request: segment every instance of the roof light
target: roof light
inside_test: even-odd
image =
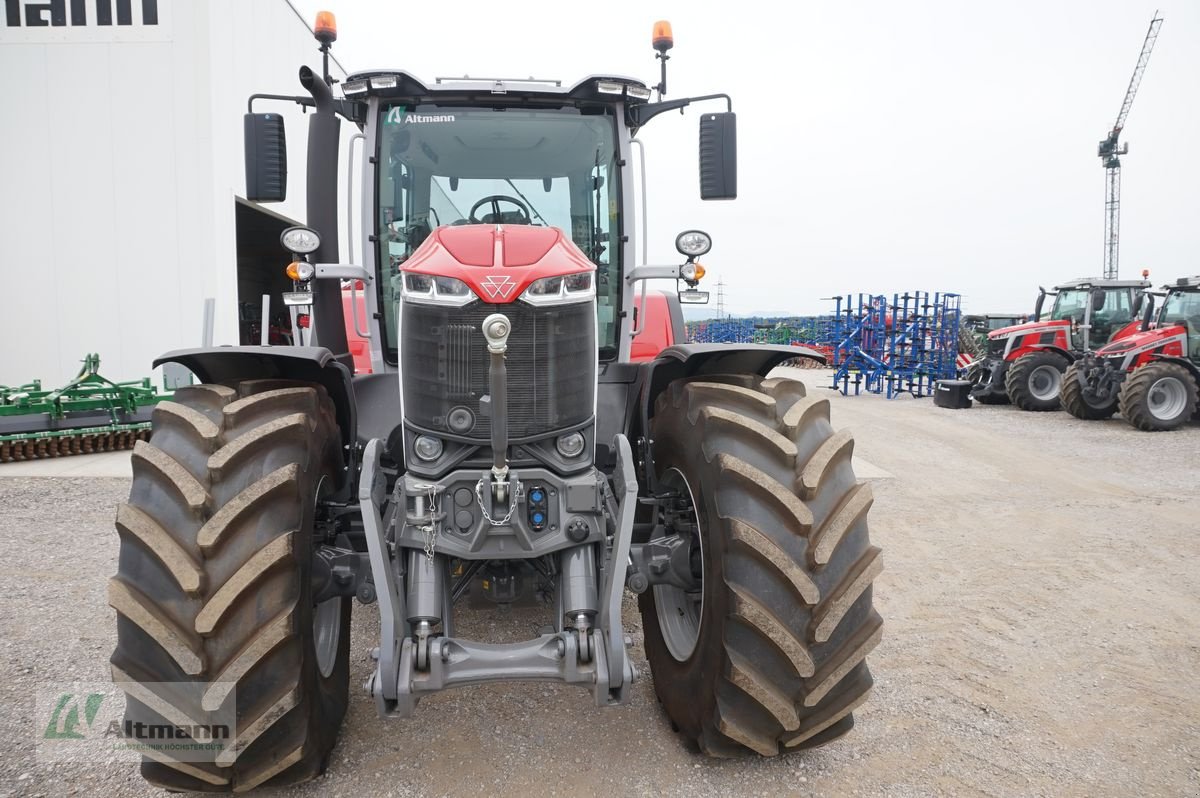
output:
[[[342,84],[342,88],[343,94],[349,96],[354,95],[365,94],[369,89],[367,80],[354,80],[348,81]]]
[[[634,99],[643,100],[649,100],[652,93],[651,89],[645,87],[632,85],[628,85],[625,87],[627,96]]]
[[[397,88],[399,78],[395,75],[381,75],[379,76],[373,76],[369,79],[371,88],[377,90]]]
[[[665,20],[659,20],[654,23],[652,38],[652,45],[654,49],[664,54],[673,47],[673,35],[670,22]]]
[[[335,15],[329,11],[319,11],[316,17],[316,21],[314,27],[314,35],[316,39],[324,44],[330,44],[337,40],[337,32]]]
[[[622,83],[610,81],[598,81],[596,85],[597,91],[604,94],[611,94],[620,95],[624,93],[625,87]]]

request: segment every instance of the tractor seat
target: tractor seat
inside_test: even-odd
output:
[[[491,213],[487,214],[482,217],[481,221],[486,224],[522,224],[527,225],[532,223],[521,211],[507,211],[509,212]]]

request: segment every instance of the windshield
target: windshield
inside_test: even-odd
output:
[[[1132,319],[1131,292],[1129,288],[1110,288],[1104,290],[1104,301],[1099,307],[1093,308],[1094,323],[1097,318],[1102,322],[1115,323],[1121,321],[1128,321]],[[1082,322],[1090,294],[1090,289],[1062,290],[1057,296],[1051,316],[1052,320],[1073,319]]]
[[[1171,291],[1162,308],[1160,319],[1161,324],[1180,322],[1190,323],[1200,330],[1200,292]]]
[[[1063,290],[1057,295],[1051,315],[1051,320],[1077,319],[1082,320],[1089,294],[1088,290]]]
[[[437,226],[472,224],[528,224],[561,228],[596,265],[600,356],[612,356],[616,346],[615,311],[620,302],[619,179],[615,121],[608,107],[539,109],[419,105],[412,107],[402,105],[383,107],[378,162],[378,258],[388,360],[396,362],[396,301],[399,295],[398,268]]]

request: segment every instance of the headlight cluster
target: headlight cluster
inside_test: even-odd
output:
[[[532,305],[541,306],[574,303],[588,300],[595,296],[595,286],[592,272],[588,271],[569,275],[543,278],[532,283],[521,295],[521,299]]]
[[[425,275],[411,272],[403,274],[402,295],[405,300],[416,303],[444,305],[457,307],[468,304],[477,298],[465,282],[451,277]]]

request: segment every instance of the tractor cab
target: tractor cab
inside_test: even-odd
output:
[[[1036,313],[1039,318],[1044,296],[1054,296],[1054,302],[1048,318],[1052,321],[1070,321],[1070,350],[1083,351],[1108,343],[1135,318],[1143,300],[1143,294],[1149,287],[1149,281],[1123,281],[1082,279],[1056,286],[1053,293],[1043,292],[1039,297]]]
[[[1172,325],[1182,326],[1186,331],[1187,340],[1185,349],[1187,358],[1200,363],[1200,275],[1191,277],[1179,279],[1174,285],[1167,286],[1168,292],[1158,316],[1157,329],[1163,329]]]
[[[364,213],[360,231],[363,270],[373,278],[364,298],[363,317],[382,321],[366,335],[372,371],[390,371],[400,366],[398,308],[403,298],[402,271],[435,230],[460,227],[555,228],[595,267],[597,345],[600,361],[630,360],[630,342],[642,326],[630,274],[645,256],[644,225],[637,225],[633,170],[644,166],[645,149],[635,136],[657,114],[703,100],[729,100],[724,94],[649,103],[653,89],[637,79],[596,75],[572,84],[551,80],[440,78],[428,83],[404,71],[374,71],[352,74],[342,86],[344,108],[363,132],[367,154],[361,165]],[[700,166],[701,199],[732,199],[736,194],[734,114],[730,111],[700,115]],[[697,301],[693,279],[680,299]]]

